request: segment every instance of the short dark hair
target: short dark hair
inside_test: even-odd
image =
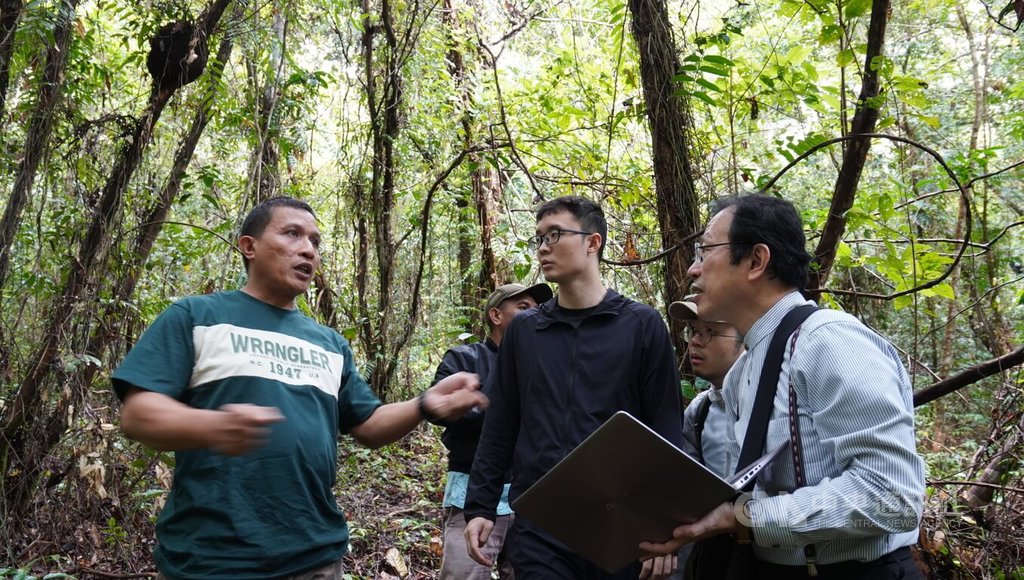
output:
[[[598,255],[599,261],[602,257],[607,240],[607,222],[603,211],[599,204],[589,199],[579,196],[564,196],[547,201],[538,207],[536,211],[536,218],[538,222],[547,215],[557,213],[567,212],[574,216],[579,222],[584,231],[601,234],[601,244]]]
[[[806,240],[800,216],[792,202],[768,195],[757,194],[741,196],[732,196],[718,200],[713,207],[713,215],[732,208],[734,213],[729,234],[731,264],[737,264],[752,252],[755,245],[764,243],[770,250],[771,255],[768,267],[769,276],[777,279],[790,288],[803,289],[806,285],[811,257],[806,248]]]
[[[315,213],[307,202],[287,196],[278,196],[266,200],[254,207],[247,215],[242,224],[239,236],[248,236],[259,238],[273,217],[273,210],[278,207],[288,207],[306,211],[315,217]],[[248,272],[249,260],[243,254],[243,264]]]

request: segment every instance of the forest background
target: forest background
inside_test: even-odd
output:
[[[152,523],[170,484],[174,455],[150,451],[121,437],[108,375],[147,324],[175,298],[240,287],[244,274],[233,242],[241,217],[260,200],[285,193],[311,202],[324,235],[324,265],[300,308],[350,339],[369,383],[387,400],[403,399],[426,387],[445,348],[482,335],[479,302],[496,283],[540,280],[526,243],[537,202],[570,193],[601,201],[611,224],[603,271],[607,285],[660,309],[686,293],[686,271],[711,199],[761,190],[793,200],[802,211],[816,264],[807,289],[826,306],[848,310],[897,345],[915,381],[919,447],[928,464],[928,495],[919,556],[937,578],[1023,578],[1024,345],[1024,192],[1024,95],[1021,0],[628,0],[235,0],[0,0],[0,187],[5,199],[0,227],[0,577],[143,577],[152,574]],[[353,524],[352,577],[430,577],[437,568],[442,449],[427,427],[400,444],[373,454],[343,439],[337,493]],[[680,328],[669,322],[684,374],[684,395],[694,395]]]

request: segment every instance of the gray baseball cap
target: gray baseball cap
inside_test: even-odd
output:
[[[505,301],[523,294],[531,296],[539,305],[549,300],[553,297],[553,293],[550,287],[545,283],[539,283],[529,287],[519,284],[511,283],[499,286],[488,296],[485,302],[484,313],[488,312],[493,308],[497,308]]]

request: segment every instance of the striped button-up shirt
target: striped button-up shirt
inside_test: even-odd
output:
[[[911,383],[894,347],[852,316],[835,310],[820,310],[802,324],[792,359],[787,345],[767,433],[766,450],[789,440],[789,380],[793,381],[797,395],[799,423],[807,485],[797,490],[790,446],[758,478],[753,502],[749,503],[757,558],[783,565],[805,565],[803,546],[815,544],[819,565],[851,560],[869,561],[916,542],[924,495],[924,464],[916,452]],[[786,296],[759,319],[745,336],[746,349],[726,378],[723,392],[733,428],[727,433],[728,467],[734,473],[750,416],[763,363],[774,330],[787,312],[807,302],[796,291]]]
[[[728,446],[727,430],[732,426],[726,411],[721,391],[708,383],[708,388],[697,395],[684,411],[683,425],[683,451],[694,457],[703,457],[703,464],[715,473],[724,477],[730,474],[727,470]],[[701,449],[697,451],[696,424],[701,406],[706,399],[710,399],[710,404],[701,435]]]

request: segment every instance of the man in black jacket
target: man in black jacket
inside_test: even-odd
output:
[[[546,202],[537,209],[536,235],[530,239],[546,281],[559,283],[558,297],[515,318],[505,333],[495,369],[486,384],[491,403],[486,414],[479,448],[473,464],[465,511],[467,548],[474,559],[487,566],[491,559],[481,551],[493,529],[496,509],[510,467],[512,478],[510,495],[514,500],[618,410],[628,411],[677,446],[682,444],[679,382],[674,353],[664,321],[655,309],[628,299],[602,285],[599,263],[608,228],[599,205],[582,197],[562,197]],[[516,517],[510,536],[512,562],[518,580],[637,578],[641,567],[637,562],[612,575],[586,560],[521,516]]]
[[[446,426],[441,439],[449,452],[447,480],[443,505],[445,509],[444,542],[440,580],[491,580],[491,567],[476,562],[469,557],[464,539],[465,521],[463,511],[470,470],[476,452],[483,423],[483,411],[474,409],[458,420],[439,424]],[[484,318],[489,330],[488,336],[483,342],[461,345],[448,350],[437,369],[432,385],[451,375],[464,371],[476,373],[483,385],[495,364],[499,347],[506,329],[515,316],[551,299],[552,291],[547,284],[541,283],[528,287],[518,284],[506,284],[498,287],[487,297],[484,307]],[[497,555],[499,577],[508,580],[514,577],[504,546],[504,539],[513,518],[508,502],[508,484],[506,484],[497,511],[495,526],[483,550],[492,558]]]

